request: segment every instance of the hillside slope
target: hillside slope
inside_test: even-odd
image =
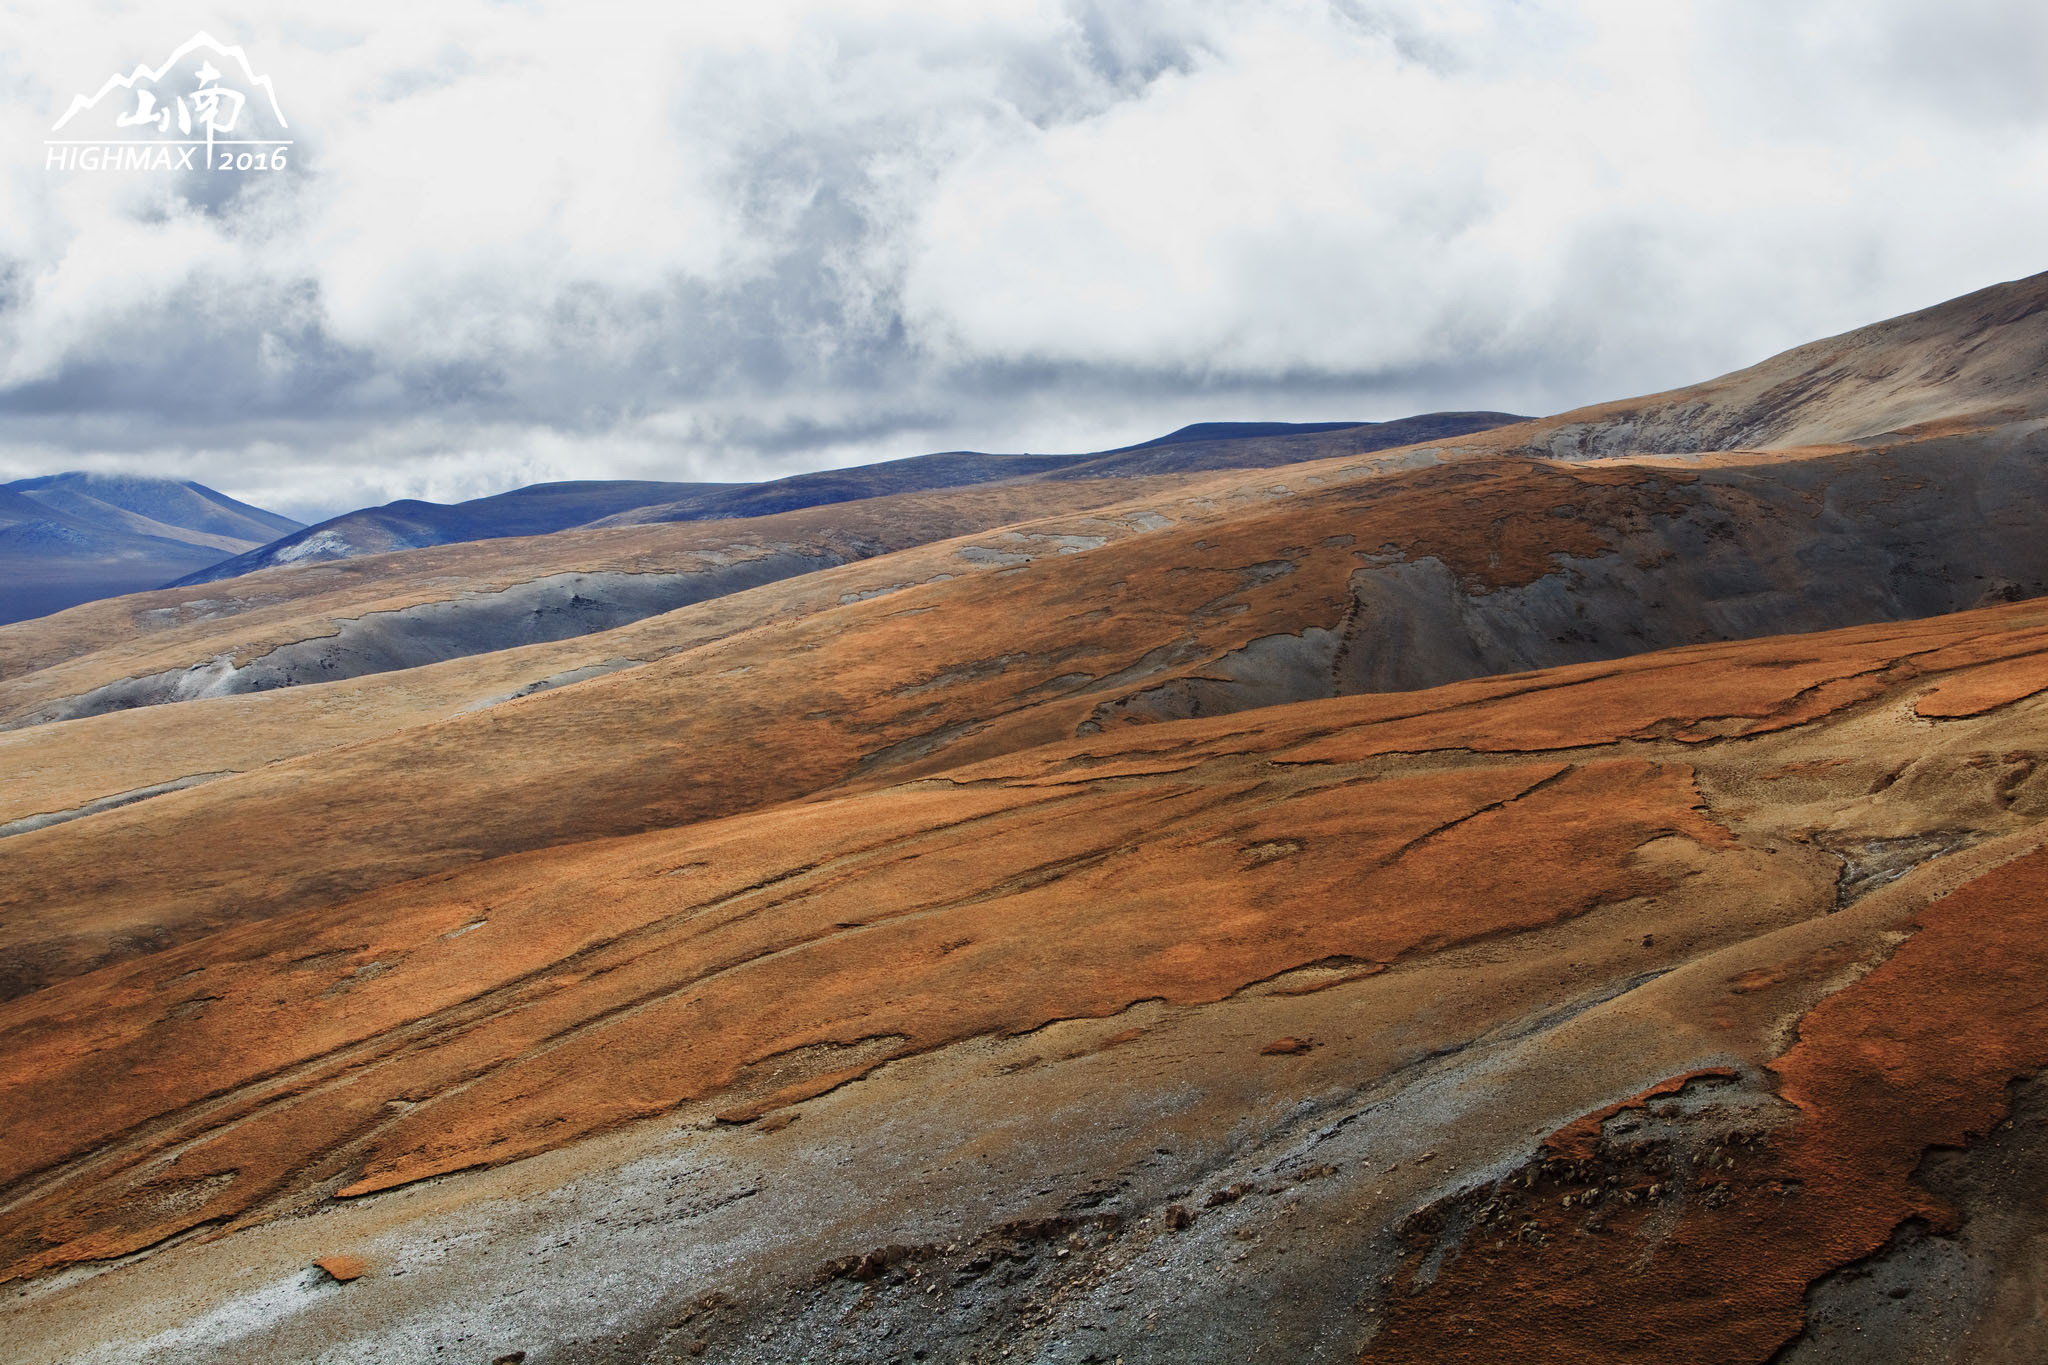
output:
[[[163,703],[347,678],[558,639],[594,636],[623,624],[748,587],[1028,518],[1098,508],[1170,486],[1174,480],[1095,480],[1040,488],[974,487],[837,504],[764,518],[567,532],[545,537],[511,538],[269,570],[230,581],[129,596],[0,631],[0,727]],[[999,567],[1017,557],[1005,549],[954,558],[955,572]]]
[[[730,489],[733,485],[622,481],[547,482],[457,504],[441,504],[409,499],[350,512],[282,536],[169,584],[174,587],[221,581],[269,568],[489,539],[542,535],[577,527],[637,507],[689,497],[705,497]]]
[[[5,491],[68,514],[114,528],[126,526],[144,529],[128,518],[140,518],[151,530],[190,534],[192,544],[208,544],[207,536],[229,541],[259,540],[297,529],[299,524],[286,517],[252,506],[193,482],[129,475],[75,472],[20,480],[1,486]]]
[[[1493,426],[1504,414],[1439,414],[1383,427],[1233,435],[1217,442],[1195,429],[1091,460],[1076,457],[934,456],[727,490],[684,504],[655,504],[602,520],[634,524],[759,510],[765,514],[935,483],[1013,482],[1019,461],[1033,461],[1034,483],[1156,472],[1163,451],[1178,470],[1205,469],[1212,458],[1250,464],[1279,459],[1294,462],[1296,484],[1497,455],[1586,458],[1613,451],[1691,455],[1763,444],[1818,456],[1919,443],[1948,436],[2030,449],[2041,422],[2038,376],[2048,361],[2048,273],[1800,348],[1732,375],[1690,388],[1533,421]],[[1346,447],[1414,436],[1424,426],[1434,434],[1420,443],[1378,451],[1377,458],[1324,471],[1305,458],[1328,441]],[[0,634],[0,677],[17,677],[49,655],[45,646]],[[1855,610],[1843,615],[1777,620],[1767,614],[1724,634],[1756,634],[1871,618]],[[659,606],[652,600],[591,613],[588,626],[600,629]],[[612,567],[601,554],[553,556],[564,570],[602,573]],[[101,680],[67,695],[152,674],[149,670],[109,668]],[[2030,591],[2011,576],[1971,567],[1962,582],[2005,579],[2003,591]],[[1413,670],[1378,685],[1417,685],[1457,674]],[[529,639],[484,633],[465,649],[514,646]],[[556,631],[574,632],[575,614],[551,611]],[[208,695],[210,677],[169,695]],[[174,669],[209,663],[209,655],[171,661]],[[399,658],[449,657],[429,649]],[[40,679],[30,690],[57,701]],[[29,709],[0,697],[0,711]],[[80,626],[67,623],[66,637],[77,641]],[[153,682],[142,693],[161,700]],[[1467,667],[1494,667],[1481,657]]]
[[[2048,371],[2048,271],[1800,347],[1707,383],[1646,397],[1590,407],[1548,420],[1520,446],[1525,451],[1558,458],[1743,449],[1886,440],[1904,433],[1941,429],[1937,424],[1991,425],[2048,415],[2048,394],[2040,380]]]
[[[394,637],[352,634],[293,600],[220,623],[202,615],[158,635],[157,672],[48,697],[101,676],[110,660],[90,653],[0,687],[26,708],[0,746],[18,777],[0,786],[10,872],[0,903],[14,934],[4,982],[9,993],[288,905],[306,905],[521,849],[718,818],[852,782],[903,776],[1029,745],[1133,725],[1610,658],[1673,645],[1951,612],[2047,592],[2048,448],[2000,430],[1861,452],[1687,466],[1472,460],[1410,472],[1367,472],[1289,493],[1209,483],[820,569],[844,551],[764,519],[751,540],[663,550],[679,591],[713,595],[735,571],[778,580],[554,645],[388,672],[390,687],[261,687],[278,661],[344,679],[349,659],[394,649]],[[607,792],[602,803],[535,798],[554,790]],[[225,745],[184,739],[195,725],[234,734]],[[391,564],[372,558],[330,568],[357,576]],[[212,699],[176,700],[186,686],[219,687]],[[394,596],[387,619],[420,621]],[[679,527],[589,534],[672,536]],[[303,642],[258,648],[268,630]]]
[[[1156,476],[1287,465],[1378,452],[1426,441],[1459,437],[1526,420],[1512,414],[1493,412],[1443,412],[1378,423],[1200,423],[1133,446],[1085,455],[994,455],[954,452],[800,475],[738,490],[711,502],[685,501],[669,506],[650,506],[597,523],[612,525],[781,512],[819,504],[922,489],[1015,479],[1067,480]]]
[[[916,1347],[976,1361],[1022,1348],[1038,1359],[1495,1360],[1502,1340],[1539,1360],[1762,1360],[1802,1330],[1808,1282],[1872,1251],[1928,1201],[1905,1177],[1921,1154],[2007,1114],[2006,1083],[2048,1062],[2025,976],[2048,938],[2013,916],[2039,896],[2048,616],[2027,604],[1911,625],[1712,647],[1388,698],[1346,698],[1074,741],[846,798],[492,862],[322,910],[288,914],[44,990],[0,1009],[9,1037],[11,1210],[3,1245],[13,1272],[126,1254],[195,1228],[207,1238],[80,1282],[43,1280],[8,1311],[45,1359],[310,1359],[321,1350],[527,1352],[559,1359],[876,1360]],[[2019,1266],[1986,1256],[1956,1264],[1970,1293],[1916,1330],[1939,1339],[1987,1325]],[[344,1287],[309,1264],[346,1253],[366,1272]],[[1881,1295],[1834,1309],[1845,1324],[1884,1322]],[[422,1187],[412,1182],[550,1151],[553,1155]]]
[[[209,565],[298,529],[299,524],[193,483],[147,477],[73,472],[0,484],[0,625],[41,616],[87,601],[156,587],[195,568]]]
[[[1205,423],[1125,450],[1073,455],[1009,455],[950,452],[791,476],[755,484],[671,484],[629,481],[595,481],[536,485],[451,506],[408,500],[346,513],[180,579],[173,587],[225,580],[263,569],[497,538],[539,535],[581,527],[613,527],[664,522],[754,518],[842,502],[1024,479],[1130,477],[1279,464],[1461,435],[1521,420],[1510,413],[1434,413],[1386,423]]]
[[[2048,1009],[2048,414],[2038,410],[2037,278],[1847,336],[1689,391],[1282,469],[1006,480],[731,519],[585,529],[289,567],[86,607],[0,635],[0,1272],[5,1338],[30,1362],[410,1360],[1148,1362],[2035,1362],[2048,1348],[2037,1292],[2048,1236]],[[646,578],[691,594],[605,621]]]

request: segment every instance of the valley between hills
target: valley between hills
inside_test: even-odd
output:
[[[0,1358],[28,1361],[1033,1361],[2020,1362],[2048,1356],[2038,1272],[2048,1248],[2048,823],[2048,274],[1824,340],[1697,386],[1533,420],[1492,413],[1404,445],[1326,430],[1287,458],[1219,449],[869,483],[826,503],[632,511],[557,531],[248,564],[0,627]]]

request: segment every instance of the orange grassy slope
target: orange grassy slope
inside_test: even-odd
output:
[[[7,1006],[7,1262],[13,1273],[130,1253],[195,1227],[220,1235],[272,1215],[547,1150],[697,1101],[734,1123],[786,1108],[893,1061],[1066,1018],[1111,1016],[1151,999],[1178,1010],[1214,1005],[1290,972],[1322,971],[1309,989],[1360,992],[1481,944],[1494,959],[1577,920],[1637,948],[1626,974],[1672,972],[1829,915],[1859,846],[1939,832],[1951,848],[2026,833],[2043,810],[2033,756],[2048,748],[2048,613],[2025,605],[1920,623],[1689,650],[1399,696],[1346,698],[1066,741],[894,787],[637,836],[520,854],[325,907],[276,915],[50,987]],[[1905,1183],[1920,1152],[1997,1117],[2005,1082],[2048,1060],[2032,1036],[2023,862],[1933,909],[1893,962],[1810,1015],[1781,1059],[1771,1040],[1814,983],[1804,957],[1695,986],[1691,1005],[1784,1107],[1716,1198],[1627,1207],[1593,1243],[1567,1235],[1585,1171],[1516,1188],[1540,1237],[1462,1241],[1420,1293],[1394,1297],[1369,1359],[1444,1352],[1444,1325],[1471,1322],[1548,1359],[1653,1349],[1650,1359],[1760,1359],[1797,1328],[1806,1283],[1873,1248],[1925,1202]],[[1572,1326],[1587,1298],[1627,1292],[1647,1305],[1620,1345]],[[1713,1307],[1719,1337],[1684,1317],[1708,1267],[1738,1265],[1744,1308]],[[1935,1014],[1891,997],[1943,984]],[[1960,1031],[1999,1039],[1991,1049],[1940,1047]],[[1870,949],[1823,954],[1824,977]],[[1530,1285],[1560,1284],[1554,1313]]]

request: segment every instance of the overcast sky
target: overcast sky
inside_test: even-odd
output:
[[[1802,341],[2048,267],[2048,13],[2038,0],[1612,0],[1364,0],[634,4],[393,0],[235,6],[12,0],[1,13],[0,477],[111,467],[190,477],[304,519],[402,495],[455,499],[549,478],[749,479],[939,449],[1088,450],[1144,439],[1189,421],[1381,419],[1448,407],[1544,412],[1703,379]],[[73,96],[170,51],[202,27],[270,74],[296,146],[289,171],[224,176],[48,171],[42,142]]]

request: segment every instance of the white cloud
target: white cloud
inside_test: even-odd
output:
[[[1689,362],[1727,363],[1805,338],[1817,319],[1857,321],[2040,266],[2048,125],[1946,121],[1849,71],[1829,71],[1824,48],[1774,79],[1743,70],[1737,43],[1769,49],[1752,16],[1677,5],[1463,6],[1423,36],[1440,61],[1418,62],[1400,30],[1357,24],[1322,6],[1300,3],[1233,24],[1199,66],[1086,123],[1026,132],[954,168],[937,182],[921,220],[905,298],[921,326],[974,352],[1240,372],[1381,371],[1484,354],[1533,357],[1562,346],[1584,354],[1541,360],[1583,399],[1645,381],[1690,379]],[[1874,10],[1841,8],[1835,24],[1858,52]]]
[[[1446,0],[1106,0],[745,5],[377,0],[355,7],[203,5],[172,17],[100,0],[28,0],[0,15],[0,104],[18,144],[0,172],[0,404],[17,431],[0,476],[87,462],[176,469],[300,507],[409,493],[477,493],[537,476],[739,476],[958,445],[1029,450],[1112,444],[1197,418],[1385,418],[1430,405],[1547,409],[1697,379],[1793,343],[2037,269],[2048,198],[2048,13],[2029,3],[1814,0],[1793,10],[1761,0]],[[221,203],[170,180],[44,173],[39,139],[73,91],[170,50],[197,26],[244,45],[276,86],[299,143],[299,166]]]

